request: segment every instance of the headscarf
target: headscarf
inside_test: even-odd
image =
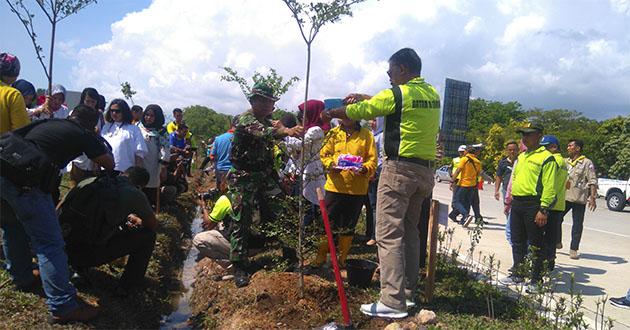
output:
[[[36,90],[33,84],[23,79],[19,79],[12,84],[12,88],[13,87],[19,91],[24,96],[28,96],[30,95],[35,96],[36,94]]]
[[[0,76],[13,77],[17,77],[20,72],[20,62],[18,58],[14,55],[7,53],[0,53]]]
[[[306,113],[304,113],[305,124],[304,125],[304,131],[306,131],[310,128],[316,126],[320,127],[325,131],[330,130],[330,125],[322,121],[320,116],[323,111],[325,106],[323,101],[317,100],[308,100],[306,103]],[[298,107],[301,112],[304,112],[304,107],[305,103],[301,103]]]

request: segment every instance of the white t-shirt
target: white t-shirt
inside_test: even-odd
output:
[[[139,127],[132,124],[124,124],[107,122],[103,127],[101,131],[101,135],[111,146],[115,164],[115,170],[122,172],[135,165],[135,156],[137,156],[144,159],[144,158],[148,151],[147,146],[140,130]]]
[[[148,184],[145,186],[148,188],[156,188],[160,186],[160,178],[159,178],[161,167],[160,160],[167,162],[170,158],[170,149],[168,141],[166,137],[158,132],[146,129],[140,122],[139,126],[147,147],[148,151],[144,159],[144,166],[149,173],[150,177]]]
[[[59,119],[66,119],[70,115],[71,111],[69,108],[64,105],[61,105],[61,106],[57,111],[53,112],[53,114],[52,118]],[[41,113],[37,115],[33,113],[41,107],[37,107],[39,108],[31,109],[27,109],[27,111],[32,120],[34,121],[46,119],[48,119],[51,117],[49,115]]]

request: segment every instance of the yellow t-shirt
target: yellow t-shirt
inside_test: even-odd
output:
[[[459,180],[457,184],[462,187],[475,187],[478,183],[478,179],[480,175],[482,166],[479,160],[472,154],[467,154],[466,156],[462,157],[458,165],[458,167],[460,170]]]
[[[30,119],[27,112],[23,97],[19,91],[3,82],[0,80],[0,134],[17,129],[30,123]]]
[[[168,123],[166,127],[168,134],[170,134],[178,130],[178,125],[175,121],[171,121],[173,122]],[[186,139],[190,139],[192,136],[192,134],[190,130],[189,129],[186,135]]]
[[[328,191],[353,195],[366,195],[370,177],[374,175],[377,165],[376,148],[373,135],[370,131],[364,128],[354,132],[349,136],[339,126],[329,131],[325,139],[325,143],[322,148],[320,155],[323,166],[328,169],[336,165],[338,157],[343,154],[349,154],[363,157],[363,165],[367,170],[367,174],[361,174],[346,170],[339,172],[334,172],[330,171],[327,175],[327,178],[324,189]]]

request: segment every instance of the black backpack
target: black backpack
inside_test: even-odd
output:
[[[33,142],[25,139],[26,134],[32,129],[37,126],[45,123],[49,120],[43,120],[34,122],[28,125],[10,132],[4,133],[0,138],[0,175],[6,178],[20,188],[38,187],[45,192],[51,192],[56,182],[55,179],[59,171],[58,165],[53,162],[48,155],[44,152]]]
[[[64,239],[69,244],[105,245],[112,236],[123,228],[127,218],[116,218],[118,214],[117,209],[119,198],[119,185],[130,184],[124,178],[105,175],[103,176],[87,178],[82,181],[65,196],[59,209],[59,219]]]

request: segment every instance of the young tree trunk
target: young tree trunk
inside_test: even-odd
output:
[[[301,176],[299,179],[300,184],[299,199],[299,209],[298,216],[300,223],[299,223],[298,246],[298,251],[300,266],[300,277],[299,281],[300,295],[302,298],[304,295],[304,272],[302,271],[304,263],[303,256],[303,243],[304,223],[303,219],[305,214],[305,210],[304,199],[302,195],[304,184],[305,158],[305,137],[306,132],[304,132],[304,136],[302,138],[301,147],[302,151],[300,156],[301,160],[300,171],[299,175]],[[307,43],[307,60],[306,79],[304,103],[302,119],[302,126],[304,127],[306,123],[307,104],[308,98],[310,74],[311,54],[311,43]]]
[[[55,40],[56,28],[57,20],[56,22],[57,17],[56,14],[55,14],[51,23],[52,27],[51,36],[50,53],[49,55],[48,76],[48,96],[52,96],[52,90],[53,70],[53,60],[54,50]]]

